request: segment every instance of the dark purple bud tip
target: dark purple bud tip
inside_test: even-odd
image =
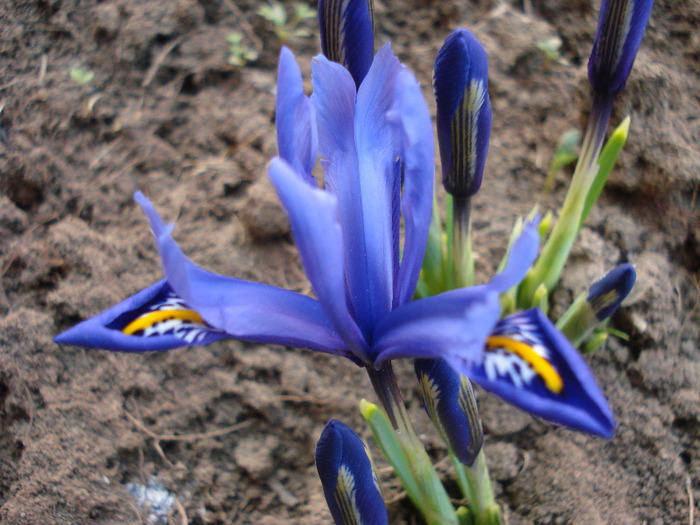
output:
[[[465,29],[458,29],[449,35],[439,52],[435,61],[433,85],[437,106],[437,128],[442,165],[443,181],[446,191],[456,197],[470,197],[479,190],[488,149],[491,126],[491,107],[488,92],[488,63],[487,54],[483,46],[471,32]]]
[[[602,0],[596,36],[588,66],[588,74],[590,82],[596,92],[614,95],[624,88],[632,67],[648,21],[654,0]]]
[[[336,525],[388,525],[388,518],[368,449],[359,436],[345,424],[337,420],[331,420],[325,427],[317,444],[315,456],[316,465],[323,487],[326,500]]]
[[[372,63],[374,52],[373,14],[373,0],[319,0],[318,7],[322,52],[330,60],[341,64],[349,70],[358,88],[364,79]]]
[[[425,408],[439,434],[450,450],[466,465],[471,465],[477,457],[483,442],[483,430],[471,384],[467,378],[458,374],[446,361],[439,359],[417,359],[414,365],[416,374],[421,387]]]
[[[629,264],[621,264],[608,273],[600,280],[593,284],[590,288],[587,300],[599,321],[603,321],[612,315],[617,309],[632,289],[636,279],[636,272],[633,266]]]

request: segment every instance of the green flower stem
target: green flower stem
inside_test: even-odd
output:
[[[461,492],[468,501],[474,525],[499,525],[501,521],[501,513],[500,508],[496,502],[494,496],[484,451],[482,447],[472,466],[465,466],[453,453],[449,454],[457,475],[457,479]]]
[[[418,485],[420,507],[428,525],[458,525],[458,520],[450,500],[421,442],[415,432],[409,418],[399,389],[394,374],[392,364],[388,362],[375,369],[367,366],[367,371],[375,391],[394,429],[394,434],[397,440],[414,478]]]
[[[598,162],[610,118],[614,96],[595,94],[591,111],[580,155],[558,220],[535,265],[519,288],[518,305],[526,308],[531,305],[535,291],[543,283],[547,290],[552,290],[558,281],[568,258],[573,244],[577,236],[587,197],[598,172]]]
[[[420,284],[415,294],[419,297],[425,297],[438,294],[445,290],[446,285],[445,278],[444,244],[443,229],[436,195],[434,191],[433,198],[433,208],[429,232],[424,259],[422,266]]]
[[[450,217],[452,224],[451,230],[452,238],[448,240],[448,246],[451,247],[451,252],[448,256],[449,272],[449,284],[448,289],[452,289],[470,286],[474,283],[474,263],[471,246],[471,222],[470,218],[471,198],[454,198],[450,199],[452,205]]]
[[[590,335],[598,323],[595,314],[587,300],[587,294],[583,293],[577,298],[557,322],[556,327],[567,337],[574,347],[579,347]]]

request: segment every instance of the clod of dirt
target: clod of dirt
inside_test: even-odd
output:
[[[249,234],[256,240],[260,242],[270,241],[288,235],[290,231],[288,219],[270,182],[265,178],[261,178],[249,188],[248,198],[241,211],[241,218]]]
[[[234,450],[234,457],[238,466],[244,469],[253,479],[260,480],[265,480],[271,475],[275,468],[273,455],[279,444],[279,440],[274,436],[269,435],[262,440],[259,438],[247,438],[241,441]]]

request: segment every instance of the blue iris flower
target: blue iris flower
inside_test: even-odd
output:
[[[204,344],[226,337],[302,348],[344,356],[358,364],[377,367],[387,360],[406,357],[443,358],[465,376],[483,357],[486,341],[500,318],[499,295],[520,281],[536,256],[538,240],[535,222],[529,224],[511,249],[508,265],[487,284],[453,291],[412,302],[422,262],[431,218],[434,175],[434,154],[430,116],[417,82],[386,45],[379,50],[359,88],[346,68],[320,55],[313,60],[313,96],[304,95],[301,75],[292,52],[282,49],[278,77],[277,124],[279,155],[268,166],[270,177],[287,212],[299,253],[316,298],[263,284],[213,274],[191,263],[171,237],[173,226],[164,223],[150,202],[139,192],[135,197],[149,219],[161,257],[165,279],[56,337],[56,342],[121,351],[149,351]],[[320,152],[325,187],[320,188],[311,173]]]
[[[602,0],[596,35],[588,65],[588,73],[590,82],[596,92],[605,94],[614,95],[624,89],[642,39],[653,5],[653,0]]]

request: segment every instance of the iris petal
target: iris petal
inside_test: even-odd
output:
[[[370,67],[374,53],[373,12],[372,0],[319,0],[318,9],[321,41],[323,53],[328,59],[343,65],[349,70],[357,86],[361,84]]]
[[[434,89],[437,106],[437,127],[443,171],[443,183],[447,192],[457,197],[465,198],[474,195],[480,187],[488,149],[491,127],[491,108],[488,92],[488,65],[487,54],[483,46],[470,31],[460,28],[449,35],[437,56],[434,68]]]
[[[201,318],[176,296],[166,281],[162,280],[96,316],[80,323],[55,338],[56,343],[118,351],[132,352],[161,351],[185,346],[205,345],[229,336],[223,332],[207,325]]]
[[[602,0],[596,35],[588,65],[588,74],[591,85],[598,93],[614,94],[624,89],[633,64],[649,18],[653,4],[653,0]]]
[[[311,183],[316,184],[311,174],[313,167],[317,160],[318,142],[314,108],[304,93],[301,72],[291,51],[283,46],[280,55],[278,70],[276,109],[276,125],[279,156],[292,165],[297,172]]]
[[[611,316],[617,309],[630,292],[636,279],[636,272],[633,266],[629,264],[621,264],[609,272],[601,279],[591,286],[587,297],[587,301],[600,322]]]
[[[315,457],[317,468],[324,490],[326,500],[336,525],[383,525],[388,523],[388,517],[368,450],[358,435],[345,424],[337,420],[331,420],[324,429],[318,442]]]
[[[388,118],[395,128],[398,156],[402,160],[404,182],[401,200],[401,210],[405,224],[405,241],[401,265],[394,294],[394,307],[398,306],[412,299],[420,272],[428,236],[432,211],[432,199],[425,197],[433,194],[434,176],[434,148],[430,115],[418,84],[412,74],[407,70],[402,70],[397,77],[395,101]]]
[[[489,284],[502,293],[516,285],[525,277],[526,273],[536,258],[539,246],[540,237],[538,232],[539,220],[538,216],[534,220],[526,222],[520,235],[513,243],[509,250],[507,261],[505,268],[493,277]]]
[[[248,341],[298,347],[347,356],[351,356],[342,340],[336,332],[318,301],[294,292],[271,286],[214,274],[198,267],[188,260],[170,236],[171,226],[166,226],[148,199],[138,191],[135,197],[148,217],[157,243],[167,280],[175,293],[211,326],[225,332],[232,337]],[[296,180],[310,189],[314,189],[301,180],[290,168]]]
[[[352,196],[360,200],[362,208],[362,224],[351,225],[363,233],[365,246],[365,257],[357,259],[351,270],[366,271],[368,285],[362,306],[369,309],[373,325],[391,310],[393,302],[393,289],[394,281],[400,207],[400,173],[396,168],[396,155],[393,129],[387,120],[387,114],[395,104],[397,74],[404,69],[389,47],[385,45],[378,52],[366,77],[358,92],[354,128],[354,135],[359,167],[359,192]]]
[[[304,183],[294,173],[290,166],[280,159],[274,159],[269,166],[269,175],[288,214],[293,234],[308,277],[320,302],[334,327],[354,354],[364,361],[370,361],[369,349],[359,328],[350,314],[346,300],[343,254],[343,233],[337,221],[337,200],[332,194]]]
[[[483,442],[483,430],[471,384],[467,378],[458,374],[444,361],[440,359],[427,360],[417,359],[414,366],[421,388],[425,407],[434,425],[451,452],[455,454],[461,462],[471,466],[480,450]]]
[[[497,292],[487,285],[481,285],[447,292],[404,304],[393,311],[379,324],[375,332],[373,347],[378,357],[374,366],[391,359],[402,358],[443,358],[459,373],[466,375],[465,371],[470,369],[473,363],[480,360],[483,353],[485,342],[495,325],[500,315],[500,305]]]
[[[570,428],[609,438],[613,435],[615,424],[613,415],[589,368],[579,354],[538,308],[505,317],[500,321],[487,341],[483,361],[476,363],[467,375],[475,382],[509,402],[535,415]]]

